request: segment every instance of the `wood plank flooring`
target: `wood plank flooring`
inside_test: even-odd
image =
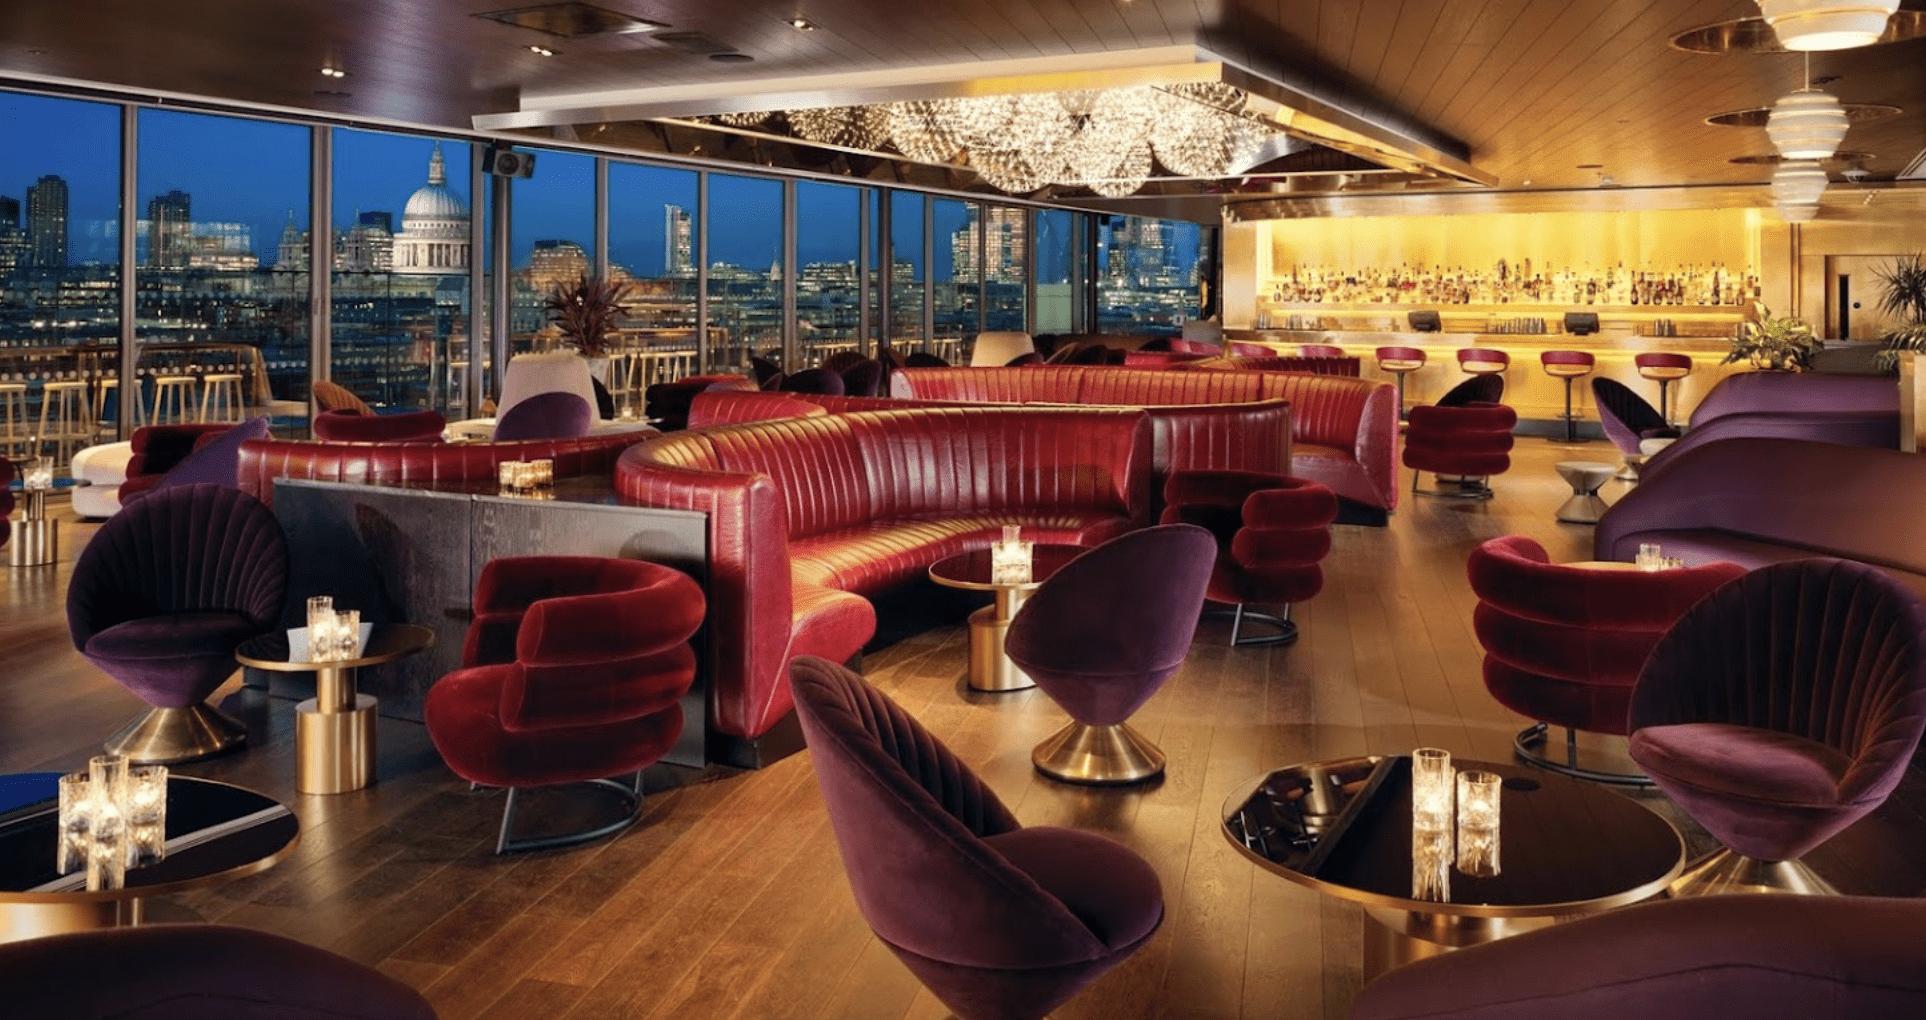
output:
[[[243,753],[181,770],[252,787],[290,803],[304,827],[292,858],[257,877],[152,904],[150,917],[240,924],[289,935],[355,957],[423,990],[446,1020],[810,1020],[821,1017],[920,1020],[948,1015],[871,934],[856,911],[805,753],[757,772],[655,768],[645,818],[619,838],[584,848],[499,859],[491,853],[501,794],[472,792],[442,766],[419,726],[382,720],[379,784],[351,795],[306,797],[293,791],[292,704],[230,686],[216,700],[249,722],[253,745]],[[1520,720],[1484,694],[1464,559],[1480,540],[1512,532],[1533,535],[1559,560],[1589,559],[1591,529],[1552,521],[1567,491],[1551,469],[1557,459],[1609,459],[1604,443],[1574,448],[1526,438],[1489,504],[1414,500],[1384,529],[1337,527],[1323,594],[1297,609],[1304,637],[1290,649],[1228,648],[1226,626],[1206,621],[1188,663],[1134,721],[1169,754],[1168,776],[1157,786],[1123,790],[1073,788],[1039,778],[1028,752],[1065,719],[1042,693],[976,694],[959,682],[967,655],[961,622],[916,635],[866,656],[865,672],[976,768],[1025,823],[1074,825],[1113,835],[1149,858],[1164,883],[1169,917],[1149,946],[1056,1013],[1060,1020],[1342,1018],[1360,986],[1361,911],[1255,870],[1219,834],[1219,809],[1234,786],[1267,768],[1313,758],[1441,745],[1464,757],[1506,761]],[[0,572],[0,770],[74,769],[140,705],[71,650],[62,606],[71,560],[95,527],[66,520],[61,565]],[[1906,896],[1926,893],[1926,778],[1914,771],[1891,803],[1816,853],[1811,861],[1844,891]],[[531,816],[583,807],[563,793],[533,799]],[[1643,796],[1704,846],[1705,838],[1658,795]]]

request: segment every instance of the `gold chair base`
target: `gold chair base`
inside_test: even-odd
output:
[[[107,753],[123,755],[133,762],[152,764],[173,764],[203,759],[238,749],[246,742],[246,728],[241,722],[203,702],[182,708],[155,708],[130,723],[106,741],[104,748]]]
[[[82,901],[58,903],[0,903],[0,944],[64,934],[139,924],[140,899],[125,902],[105,901]]]
[[[1162,751],[1126,723],[1103,726],[1093,726],[1073,721],[1036,747],[1032,755],[1035,768],[1046,775],[1067,782],[1092,785],[1117,785],[1141,782],[1159,775],[1165,770],[1166,760]]]
[[[1362,977],[1367,982],[1398,966],[1445,954],[1464,947],[1479,945],[1553,925],[1555,917],[1494,918],[1414,912],[1382,907],[1366,907]]]
[[[296,708],[297,791],[307,794],[335,794],[366,788],[375,777],[377,700],[371,695],[355,695],[355,707],[349,711],[321,712],[316,699],[301,701]]]
[[[1714,895],[1764,893],[1802,895],[1840,895],[1836,889],[1801,860],[1767,862],[1749,858],[1729,849],[1721,849],[1693,863],[1667,887],[1667,894],[1673,898]]]

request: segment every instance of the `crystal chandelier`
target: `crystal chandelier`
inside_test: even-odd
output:
[[[1766,132],[1782,157],[1788,160],[1823,160],[1831,157],[1844,139],[1849,127],[1848,117],[1837,98],[1826,92],[1808,87],[1793,92],[1779,99],[1768,117]]]
[[[1758,0],[1761,12],[1785,49],[1797,51],[1819,51],[1843,49],[1873,44],[1884,34],[1888,21],[1899,6],[1899,0]]]
[[[1223,83],[1187,83],[1160,87],[1143,86],[908,101],[869,107],[844,107],[787,111],[792,132],[806,140],[852,148],[877,148],[887,143],[911,159],[934,163],[966,162],[987,184],[1007,193],[1029,193],[1050,184],[1085,187],[1105,197],[1119,197],[1139,191],[1159,163],[1172,174],[1189,177],[1220,177],[1254,160],[1277,127],[1246,112],[1248,95]],[[767,114],[729,114],[716,119],[733,126],[751,126]]]

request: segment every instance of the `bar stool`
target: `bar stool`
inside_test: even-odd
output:
[[[1671,382],[1689,375],[1693,368],[1692,359],[1686,355],[1668,352],[1648,352],[1635,355],[1634,361],[1639,375],[1644,378],[1658,381],[1660,388],[1659,413],[1668,425],[1672,422],[1672,415],[1668,400],[1668,389]]]
[[[1595,356],[1589,352],[1566,350],[1548,350],[1541,353],[1541,364],[1547,374],[1563,380],[1565,393],[1565,443],[1569,444],[1589,441],[1589,437],[1580,438],[1576,433],[1576,417],[1573,410],[1573,385],[1576,379],[1592,374],[1595,366]]]
[[[199,421],[204,422],[238,422],[242,420],[245,402],[242,386],[242,376],[238,373],[216,373],[205,376],[199,407]]]
[[[1396,375],[1399,403],[1399,417],[1403,420],[1407,415],[1405,397],[1406,376],[1424,366],[1427,360],[1427,353],[1422,349],[1411,347],[1389,346],[1376,348],[1375,354],[1379,370]]]
[[[0,456],[15,459],[23,459],[28,456],[27,449],[28,437],[25,433],[28,424],[26,398],[27,384],[23,382],[9,381],[0,383]]]
[[[116,432],[118,426],[117,415],[109,416],[109,400],[114,399],[117,403],[119,390],[119,378],[115,376],[104,376],[94,381],[94,395],[92,403],[92,417],[95,435],[110,435]]]
[[[154,383],[153,425],[189,423],[193,421],[197,410],[197,378],[190,375],[155,375]]]
[[[466,378],[469,364],[468,360],[450,360],[448,364],[447,377],[447,398],[446,405],[450,412],[449,418],[465,417],[466,412]]]
[[[1502,350],[1475,348],[1466,348],[1456,351],[1456,358],[1463,372],[1473,375],[1484,375],[1503,374],[1509,367],[1509,355]]]
[[[37,432],[41,441],[54,443],[57,458],[65,462],[74,446],[92,438],[91,410],[87,396],[88,384],[83,380],[49,380],[43,384],[41,406]]]
[[[1339,358],[1347,356],[1341,347],[1335,345],[1315,344],[1304,344],[1299,347],[1299,356],[1307,358]]]

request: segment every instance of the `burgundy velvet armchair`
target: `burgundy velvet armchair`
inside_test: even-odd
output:
[[[642,805],[642,769],[660,760],[676,744],[684,721],[680,700],[692,684],[695,658],[689,642],[705,615],[705,597],[692,579],[673,568],[636,560],[557,556],[497,558],[484,567],[474,598],[474,617],[463,645],[463,669],[443,677],[430,689],[424,709],[430,738],[453,772],[476,785],[508,788],[497,853],[573,845],[617,832],[633,823]],[[581,832],[517,839],[512,835],[519,794],[527,788],[586,783],[620,794],[628,811],[616,822]],[[610,778],[632,773],[633,781],[625,787]]]
[[[1402,459],[1404,466],[1413,469],[1413,494],[1459,499],[1491,499],[1490,477],[1508,471],[1517,417],[1515,410],[1502,404],[1474,400],[1461,406],[1423,405],[1410,409]],[[1440,477],[1438,487],[1430,490],[1419,489],[1419,474],[1428,471]],[[1447,487],[1446,479],[1457,479],[1455,486]]]
[[[430,410],[381,415],[371,415],[343,410],[327,410],[316,416],[313,422],[313,433],[316,440],[349,442],[439,442],[447,423],[440,413]]]
[[[1059,827],[1023,827],[997,797],[954,754],[890,699],[847,670],[822,658],[800,655],[788,668],[797,710],[842,859],[860,911],[881,941],[961,1020],[1038,1020],[1143,946],[1161,924],[1165,909],[1157,875],[1137,853],[1102,836]]]

